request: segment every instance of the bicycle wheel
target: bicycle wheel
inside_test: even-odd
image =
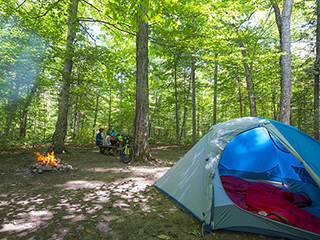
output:
[[[134,151],[132,146],[127,146],[127,152],[125,152],[126,149],[124,148],[121,152],[121,158],[122,162],[127,164],[128,163],[133,159]]]

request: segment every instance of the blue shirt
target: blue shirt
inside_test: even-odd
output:
[[[103,140],[103,139],[100,132],[99,132],[96,137],[96,145],[100,144],[100,140],[99,142],[98,139]]]
[[[115,133],[113,129],[112,129],[110,134],[111,136],[115,136]],[[107,133],[111,131],[109,130],[111,129],[107,130]]]

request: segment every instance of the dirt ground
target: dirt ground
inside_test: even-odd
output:
[[[74,171],[33,173],[29,167],[37,162],[35,152],[46,153],[46,147],[22,150],[18,152],[0,154],[0,239],[26,239],[30,240],[41,239],[163,239],[242,239],[252,239],[269,240],[277,238],[261,235],[223,230],[217,230],[202,237],[198,236],[202,229],[202,223],[173,199],[152,185],[189,150],[188,147],[174,146],[162,146],[152,147],[152,155],[156,160],[147,164],[136,163],[123,164],[118,155],[112,156],[101,154],[96,146],[92,145],[78,146],[68,146],[69,153],[55,155],[63,162],[67,162],[74,167]]]

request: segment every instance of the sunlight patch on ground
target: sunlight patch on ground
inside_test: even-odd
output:
[[[133,182],[133,184],[128,186],[131,186],[125,189],[131,193],[138,193],[140,191],[145,191],[145,189],[149,186],[151,186],[154,182],[154,180],[147,179],[142,177],[136,177],[134,178],[128,178],[124,180],[128,180]]]
[[[102,205],[94,204],[93,206],[89,207],[88,207],[85,209],[86,213],[91,214],[93,214],[101,210],[103,207]]]
[[[123,172],[129,172],[131,171],[125,168],[105,168],[97,167],[99,168],[83,169],[90,172],[112,172],[116,173]]]
[[[107,215],[103,215],[102,214],[101,219],[97,226],[97,229],[103,232],[107,232],[111,230],[112,230],[109,226],[109,225],[111,221],[119,219],[119,218],[120,217],[111,215],[105,216]]]
[[[60,224],[60,220],[67,221],[72,224],[89,221],[92,222],[98,221],[95,229],[103,232],[107,232],[111,230],[109,225],[111,221],[120,218],[113,216],[113,211],[123,211],[130,215],[138,211],[146,213],[156,210],[149,206],[149,201],[154,196],[147,196],[148,188],[168,170],[168,167],[140,166],[126,166],[124,169],[120,168],[97,168],[87,169],[87,171],[96,172],[112,172],[121,176],[112,182],[79,180],[68,181],[63,184],[55,184],[54,187],[61,188],[61,193],[57,196],[46,194],[45,193],[30,197],[16,193],[10,201],[0,201],[0,210],[16,206],[14,209],[7,212],[7,216],[3,221],[1,232],[17,231],[23,237],[29,232],[37,231],[41,227],[47,226],[53,222]],[[53,234],[50,239],[64,239],[69,232],[69,228],[61,228]],[[34,210],[40,207],[44,209],[38,211]],[[95,219],[96,216],[101,216],[100,220]],[[118,221],[125,221],[125,218]],[[56,198],[56,201],[51,200]]]
[[[135,176],[140,177],[135,180],[138,182],[141,177],[147,178],[144,180],[148,179],[148,184],[151,185],[157,180],[163,176],[170,168],[168,167],[130,167],[130,170],[132,174],[132,176]],[[143,180],[142,182],[144,182]]]
[[[85,194],[83,200],[84,202],[97,203],[103,204],[109,202],[110,200],[110,194],[111,192],[107,190],[103,191],[104,190],[98,190],[93,193],[89,193]]]
[[[47,240],[60,240],[64,239],[64,238],[67,234],[69,231],[69,229],[67,228],[60,228],[58,231],[60,232],[58,233],[53,234],[53,236]]]
[[[106,203],[110,201],[110,191],[104,191],[100,190],[95,192],[96,198],[93,200],[91,201],[94,203]]]
[[[130,205],[127,204],[123,201],[125,200],[117,200],[113,205],[113,207],[118,207],[123,210],[126,209],[126,211],[129,207],[130,209]]]
[[[0,206],[6,206],[10,205],[10,202],[8,201],[0,201]]]
[[[75,214],[72,214],[68,215],[62,217],[63,220],[67,220],[76,218],[76,215]]]
[[[156,167],[141,166],[137,167],[130,167],[130,171],[131,171],[136,175],[144,175],[152,173],[165,172],[169,170],[171,168],[167,167]]]
[[[77,180],[73,181],[69,181],[64,184],[58,184],[54,186],[57,187],[61,187],[65,189],[66,190],[76,190],[85,188],[88,189],[93,189],[105,185],[105,182],[99,181],[88,181],[80,180]]]
[[[97,226],[97,229],[102,232],[106,232],[105,233],[111,230],[112,230],[109,226],[110,223],[106,222],[102,222],[100,221]]]
[[[4,220],[4,224],[2,224],[2,228],[0,232],[12,231],[16,231],[18,232],[26,230],[30,230],[34,231],[39,228],[43,221],[47,221],[53,218],[53,212],[51,212],[47,210],[42,210],[40,211],[33,211],[21,213],[19,213],[13,217],[16,217],[17,219],[9,221],[5,218]]]
[[[168,146],[160,146],[152,148],[150,149],[155,149],[168,150],[168,148],[175,148],[179,146],[176,145],[172,145]]]
[[[141,210],[144,212],[151,212],[151,207],[145,203],[142,203],[140,206]]]

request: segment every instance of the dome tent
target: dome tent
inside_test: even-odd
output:
[[[246,117],[231,120],[212,126],[206,135],[183,157],[165,174],[157,181],[154,185],[168,194],[181,204],[212,230],[219,229],[225,229],[250,232],[294,239],[320,239],[320,234],[303,229],[255,214],[241,208],[232,201],[226,192],[221,181],[221,176],[234,176],[254,182],[268,182],[294,192],[305,192],[312,201],[312,205],[304,208],[309,212],[320,219],[320,142],[301,132],[296,128],[273,120],[251,117]]]

